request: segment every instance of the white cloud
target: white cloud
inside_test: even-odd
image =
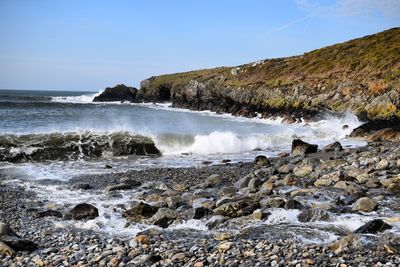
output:
[[[334,15],[339,16],[349,16],[368,15],[372,13],[379,13],[387,17],[395,18],[396,19],[400,18],[400,0],[338,0],[334,1],[324,0],[320,1],[314,0],[296,0],[297,4],[304,9],[313,15],[318,16]]]

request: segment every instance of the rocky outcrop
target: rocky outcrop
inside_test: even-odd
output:
[[[210,110],[218,112],[225,112],[243,116],[255,116],[257,112],[264,116],[287,115],[295,119],[300,117],[311,118],[323,111],[334,112],[340,112],[351,110],[360,117],[366,119],[374,119],[396,117],[400,117],[400,74],[398,70],[400,66],[400,28],[394,28],[383,32],[316,50],[299,56],[258,61],[232,68],[224,67],[152,77],[143,81],[137,95],[138,101],[171,101],[174,107],[188,108],[195,110]]]
[[[117,101],[122,102],[120,101],[136,102],[136,95],[138,90],[137,89],[133,87],[129,87],[122,84],[120,84],[113,87],[107,87],[100,95],[96,96],[93,100],[93,102],[108,102]]]

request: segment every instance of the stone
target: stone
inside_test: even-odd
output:
[[[268,218],[271,214],[272,213],[262,211],[260,210],[255,210],[252,215],[254,220],[264,220]]]
[[[186,257],[186,254],[182,252],[178,253],[177,253],[173,255],[171,259],[173,262],[177,262],[184,261]]]
[[[260,200],[260,204],[261,208],[283,208],[285,205],[286,201],[284,198],[280,197],[275,197],[271,198],[264,198]]]
[[[254,179],[254,175],[252,174],[250,174],[240,179],[234,184],[235,188],[239,189],[247,187],[249,182],[253,177]]]
[[[307,210],[303,210],[297,217],[300,222],[306,222],[325,221],[330,221],[330,217],[329,213],[325,210],[321,209],[305,209]]]
[[[207,177],[206,181],[209,186],[211,186],[211,187],[220,185],[222,180],[220,176],[221,175],[215,174],[212,175],[208,177]]]
[[[352,208],[353,212],[354,211],[371,212],[377,209],[378,205],[377,201],[369,198],[367,197],[362,197],[355,202]]]
[[[330,179],[321,178],[317,180],[314,183],[314,185],[318,187],[327,186],[331,186],[333,183],[334,182]]]
[[[309,164],[305,165],[302,165],[298,166],[293,169],[293,174],[298,177],[305,177],[311,174],[313,170],[313,166]]]
[[[376,166],[376,169],[379,170],[384,170],[388,168],[389,164],[388,160],[384,159],[381,160],[381,162],[380,160]]]
[[[255,164],[260,167],[266,166],[266,167],[270,166],[270,162],[268,158],[267,157],[263,155],[260,155],[256,157],[254,161]]]
[[[131,208],[123,212],[123,217],[127,218],[130,221],[136,222],[140,222],[145,218],[149,218],[153,216],[158,210],[158,208],[143,202],[135,202],[131,207]]]
[[[303,141],[299,139],[295,139],[292,141],[292,145],[291,152],[293,156],[296,156],[305,155],[311,153],[316,153],[318,149],[318,145],[310,144]]]
[[[259,202],[260,201],[246,197],[239,199],[235,199],[218,207],[214,210],[214,214],[219,215],[235,218],[252,214],[254,210],[258,209],[260,206]]]
[[[143,234],[139,234],[141,235],[137,235],[135,238],[135,241],[139,243],[140,244],[148,244],[146,245],[150,244],[150,241],[148,236]]]
[[[38,218],[49,217],[53,217],[62,218],[63,216],[61,212],[49,209],[47,210],[38,211],[36,214],[37,219]]]
[[[232,247],[233,243],[231,242],[222,242],[217,245],[217,249],[219,253],[223,253],[230,249]]]
[[[97,208],[92,205],[85,203],[81,203],[72,208],[64,217],[64,219],[69,220],[73,219],[78,220],[89,220],[94,219],[99,216],[99,213]]]
[[[261,183],[260,179],[256,178],[252,178],[252,180],[251,178],[248,184],[248,188],[252,194],[253,193],[254,193],[259,190],[257,189],[260,187]]]
[[[366,233],[375,234],[392,228],[392,226],[384,222],[383,220],[379,219],[375,219],[371,221],[370,221],[364,225],[355,230],[354,233]]]
[[[302,209],[303,207],[303,205],[298,201],[294,199],[290,199],[286,201],[284,208],[287,209]]]
[[[77,189],[86,190],[92,189],[91,185],[87,183],[77,183],[73,185],[72,184],[72,189],[77,190]]]
[[[328,145],[323,148],[322,150],[326,152],[337,151],[342,151],[343,149],[343,148],[340,142],[335,142],[333,143]]]
[[[34,242],[22,238],[13,231],[7,224],[3,223],[0,222],[0,253],[2,253],[6,255],[14,255],[15,251],[31,251],[36,250],[37,246]]]
[[[339,254],[347,249],[351,249],[358,248],[360,245],[359,237],[358,236],[354,234],[349,234],[351,235],[346,236],[339,240],[334,242],[331,246],[331,249],[335,252],[333,253]]]
[[[105,192],[108,192],[120,190],[131,190],[133,187],[131,185],[122,183],[120,184],[107,186],[105,189]]]
[[[178,217],[178,213],[174,210],[167,208],[161,208],[152,216],[150,221],[155,225],[159,226],[162,228],[166,228],[171,224],[172,224],[174,220]]]

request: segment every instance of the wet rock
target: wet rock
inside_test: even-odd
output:
[[[37,246],[34,242],[22,238],[13,231],[7,224],[3,223],[0,222],[0,254],[2,253],[6,255],[13,255],[17,251],[31,251],[36,250]]]
[[[340,142],[335,142],[333,143],[328,145],[323,148],[322,150],[326,152],[335,151],[342,151],[343,149],[343,148]]]
[[[107,192],[115,191],[120,190],[131,190],[133,187],[131,185],[123,183],[120,184],[107,186],[105,190]]]
[[[49,209],[48,210],[44,210],[40,211],[37,212],[36,215],[37,218],[50,217],[55,217],[62,218],[63,216],[61,212]]]
[[[298,220],[301,222],[306,222],[325,221],[330,221],[330,216],[328,212],[326,210],[322,209],[305,209],[307,210],[303,210],[298,216]]]
[[[318,187],[329,186],[333,184],[333,181],[331,179],[325,178],[321,178],[317,180],[314,183],[314,185]]]
[[[352,210],[355,211],[369,212],[373,211],[377,209],[378,205],[377,201],[369,198],[367,197],[363,197],[359,199],[354,203]]]
[[[359,247],[360,247],[361,243],[358,236],[354,234],[351,234],[335,242],[331,245],[331,249],[337,254],[341,253],[346,250],[349,249],[355,249]]]
[[[161,208],[151,217],[150,221],[155,225],[159,226],[163,228],[167,228],[170,224],[172,224],[174,220],[178,217],[178,213],[174,210],[167,208]]]
[[[264,220],[268,218],[271,214],[271,213],[260,210],[255,210],[252,215],[254,220]]]
[[[214,210],[214,214],[219,215],[235,218],[252,214],[254,210],[258,209],[260,207],[259,200],[246,197],[244,198],[238,199],[234,199],[231,201],[220,206],[215,209]]]
[[[373,234],[387,230],[392,228],[392,226],[386,223],[380,219],[375,219],[371,221],[360,227],[353,232],[356,233],[368,233]]]
[[[87,183],[77,183],[73,185],[72,188],[76,190],[76,189],[87,190],[92,189],[91,185]]]
[[[303,141],[299,139],[294,139],[292,142],[292,147],[291,151],[293,156],[305,155],[310,153],[314,153],[317,152],[318,148],[318,145],[310,144]]]
[[[288,200],[287,200],[284,206],[285,209],[302,209],[303,207],[303,205],[298,201],[294,199],[290,199]]]
[[[265,166],[270,166],[270,162],[268,158],[267,157],[263,155],[260,155],[256,157],[254,161],[255,164],[260,167]]]
[[[261,183],[260,179],[258,178],[253,178],[249,181],[248,186],[248,188],[251,193],[253,193],[257,192],[259,187],[260,187]]]
[[[138,90],[136,88],[132,87],[128,87],[122,84],[120,84],[113,87],[107,87],[100,95],[96,96],[93,100],[93,102],[100,102],[119,101],[135,101],[136,95]]]
[[[296,119],[294,117],[288,116],[284,116],[283,120],[282,118],[282,123],[287,124],[292,124],[296,123]]]
[[[282,174],[288,174],[293,171],[296,166],[295,164],[289,164],[291,163],[284,165],[278,168],[278,172]]]
[[[89,220],[94,219],[99,216],[99,213],[97,208],[92,205],[86,203],[82,203],[77,205],[68,212],[64,217],[64,219],[69,220],[73,219],[78,220]]]
[[[130,221],[136,222],[140,222],[145,218],[149,218],[153,216],[158,210],[158,208],[143,202],[137,202],[132,205],[130,209],[124,211],[123,216],[124,217],[128,219]]]
[[[269,198],[264,198],[260,200],[260,204],[261,208],[281,208],[285,207],[286,200],[284,198],[280,197],[273,197]]]
[[[335,202],[339,205],[346,206],[351,205],[357,201],[359,199],[365,196],[365,193],[363,192],[357,192],[357,193],[340,198]]]

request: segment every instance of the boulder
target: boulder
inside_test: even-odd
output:
[[[133,188],[131,185],[123,183],[120,184],[112,185],[107,186],[105,189],[106,192],[108,192],[120,190],[129,190]]]
[[[303,205],[298,201],[294,199],[290,199],[288,200],[287,200],[284,206],[285,209],[302,209],[303,207]]]
[[[55,217],[62,218],[63,216],[61,212],[54,210],[48,209],[46,210],[39,211],[36,213],[36,217],[38,218],[49,217]]]
[[[364,225],[355,230],[354,233],[365,233],[376,234],[377,232],[381,232],[392,228],[392,226],[384,222],[383,220],[379,219],[375,219],[371,221],[370,221]]]
[[[167,228],[170,224],[172,224],[174,220],[178,217],[178,213],[174,210],[167,208],[161,208],[151,217],[150,221],[155,225],[159,226],[163,228]]]
[[[82,203],[77,205],[68,212],[64,217],[64,219],[69,220],[73,219],[78,220],[89,220],[94,219],[99,216],[99,213],[97,208],[92,205],[86,203]]]
[[[342,151],[343,149],[343,148],[340,142],[335,142],[333,143],[328,145],[323,148],[322,150],[326,152],[337,151]]]
[[[128,219],[129,221],[138,222],[145,218],[149,218],[153,216],[158,210],[158,208],[143,202],[135,202],[131,207],[131,208],[125,211],[122,215],[124,217]]]
[[[257,199],[253,199],[248,197],[244,197],[246,198],[234,199],[227,203],[221,205],[214,210],[214,214],[219,215],[235,218],[252,214],[254,210],[258,209],[260,206],[259,202]]]
[[[260,200],[260,202],[261,208],[283,208],[285,205],[286,201],[284,198],[280,197],[275,197],[271,198],[264,198]]]
[[[36,250],[37,246],[34,242],[22,238],[11,229],[8,225],[4,223],[0,223],[0,254],[10,255],[8,256],[14,255],[16,251],[31,251]]]
[[[113,87],[107,87],[100,95],[96,96],[93,100],[93,102],[100,102],[121,101],[128,101],[132,102],[136,101],[136,95],[138,90],[136,88],[132,87],[128,87],[122,84],[120,84]]]
[[[291,151],[293,156],[297,156],[304,155],[317,152],[318,148],[318,145],[312,144],[307,143],[299,139],[294,139],[292,142],[292,146]]]
[[[298,220],[301,222],[307,222],[324,221],[328,221],[330,220],[330,216],[328,212],[326,210],[316,208],[318,209],[307,209],[302,211],[298,216]]]
[[[377,209],[378,205],[377,201],[369,198],[367,197],[362,197],[355,202],[352,208],[353,212],[354,211],[371,212]]]
[[[310,164],[306,164],[308,165],[302,165],[298,166],[293,169],[293,174],[298,177],[305,177],[311,174],[313,170],[313,166]]]
[[[208,177],[207,176],[206,182],[208,186],[212,186],[211,187],[220,185],[221,181],[221,179],[220,175],[216,174],[214,174],[212,175]]]
[[[377,170],[384,170],[388,168],[389,164],[388,160],[384,159],[380,160],[382,161],[379,161],[376,167]]]
[[[263,166],[268,166],[266,167],[270,166],[270,162],[268,158],[267,157],[263,155],[260,155],[255,158],[254,163],[258,166],[262,167]]]

